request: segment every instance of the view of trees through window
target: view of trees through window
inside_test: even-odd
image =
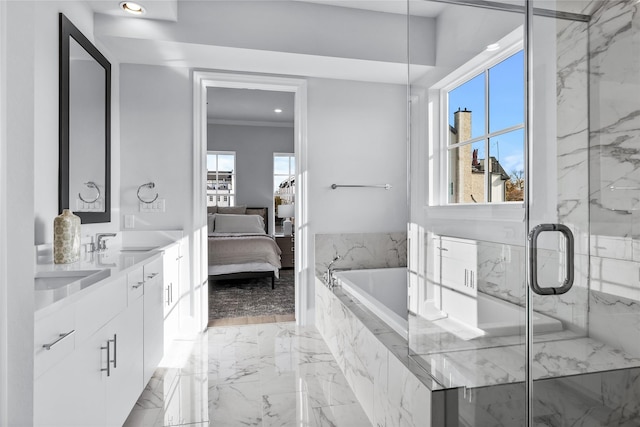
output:
[[[519,51],[500,62],[483,70],[472,78],[447,91],[449,142],[447,147],[449,177],[447,190],[449,203],[523,202],[524,190],[524,60],[523,51]]]
[[[236,173],[235,175],[235,152],[207,152],[207,206],[235,206]]]

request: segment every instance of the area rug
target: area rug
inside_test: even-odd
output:
[[[279,279],[275,279],[275,289],[271,289],[271,278],[266,278],[222,281],[213,282],[209,289],[209,320],[230,318],[251,317],[274,315],[287,315],[295,313],[294,275],[293,270],[281,270]]]

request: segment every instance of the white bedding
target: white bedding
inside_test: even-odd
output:
[[[276,278],[279,278],[279,270],[272,265],[268,263],[246,263],[242,264],[212,265],[208,266],[208,275],[218,275],[235,273],[242,272],[267,271],[273,271]]]

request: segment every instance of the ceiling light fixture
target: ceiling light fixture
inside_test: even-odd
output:
[[[495,51],[499,49],[500,48],[500,44],[498,43],[495,43],[487,45],[486,50],[489,51]]]
[[[284,112],[283,111],[283,110],[279,108],[275,108],[277,109],[274,109],[274,112],[279,114],[280,113]]]
[[[132,13],[130,14],[140,15],[145,13],[145,8],[141,5],[137,3],[128,1],[125,1],[120,3],[120,7],[127,12]]]

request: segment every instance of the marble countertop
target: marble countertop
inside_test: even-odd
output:
[[[54,264],[53,259],[51,245],[37,248],[34,284],[34,311],[41,317],[43,311],[49,311],[56,308],[66,300],[71,301],[77,295],[88,292],[113,278],[119,277],[136,268],[141,263],[162,255],[164,248],[123,248],[119,245],[100,252],[86,252],[81,254],[80,260],[67,264]],[[56,286],[55,281],[62,282]],[[52,286],[46,285],[52,282]]]

